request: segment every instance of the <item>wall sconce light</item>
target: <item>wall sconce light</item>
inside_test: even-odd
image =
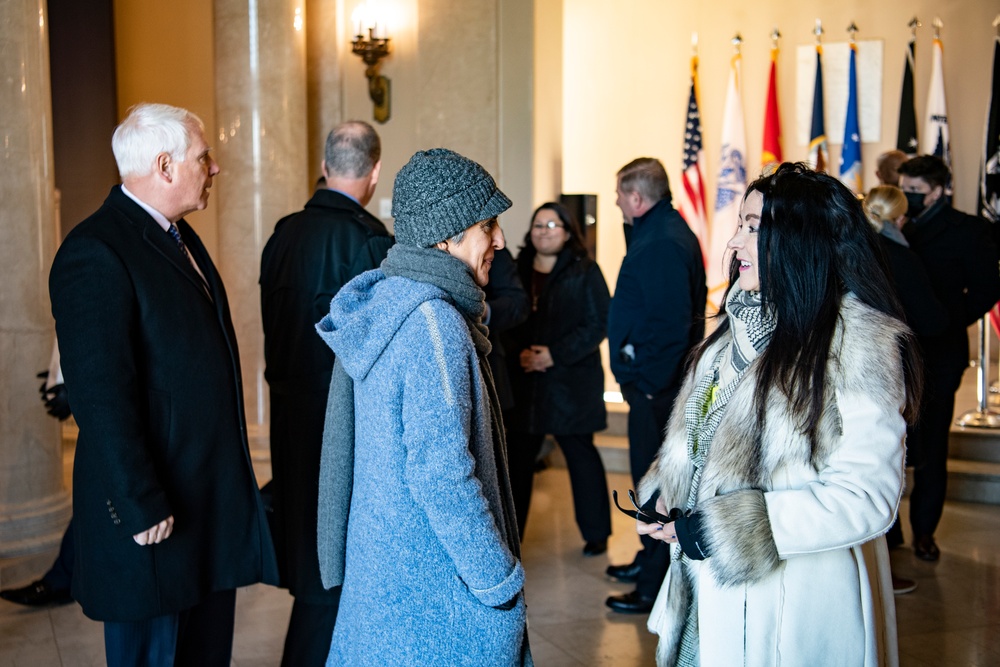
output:
[[[378,73],[379,61],[390,53],[386,24],[384,19],[375,17],[367,2],[355,10],[352,17],[355,37],[352,41],[352,52],[362,58],[366,66],[365,74],[368,80],[369,94],[374,106],[373,111],[374,120],[380,123],[386,123],[390,116],[390,80]]]

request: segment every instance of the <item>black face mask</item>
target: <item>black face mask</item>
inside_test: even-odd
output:
[[[910,192],[906,192],[904,193],[908,203],[907,216],[912,219],[918,217],[925,209],[924,201],[926,196],[924,193]]]

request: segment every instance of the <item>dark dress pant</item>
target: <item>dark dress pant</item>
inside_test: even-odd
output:
[[[536,463],[545,435],[509,430],[507,434],[507,446],[508,472],[520,539],[523,539],[531,500]]]
[[[58,556],[50,569],[42,577],[43,581],[53,590],[67,590],[71,589],[73,560],[75,555],[72,518],[63,535]]]
[[[625,400],[629,404],[628,427],[630,467],[634,485],[638,488],[639,482],[649,469],[662,443],[664,432],[680,388],[678,384],[650,398],[630,383],[621,386]],[[643,547],[634,560],[640,567],[636,589],[639,594],[652,598],[658,594],[670,562],[669,545],[644,535],[639,537]]]
[[[340,587],[335,587],[332,591],[336,591],[336,604],[317,604],[306,602],[296,598],[293,604],[281,662],[281,667],[323,667],[326,663],[330,650],[334,628],[339,606]]]
[[[196,606],[178,613],[163,615],[141,621],[104,623],[107,667],[168,667],[194,665],[201,667],[228,667],[231,661],[236,592],[230,590],[212,593]]]
[[[915,539],[924,536],[933,536],[942,515],[947,489],[947,466],[949,433],[954,413],[954,398],[961,381],[961,374],[951,377],[927,370],[925,387],[925,398],[916,427],[918,445],[914,465],[914,484],[910,496],[910,523]]]
[[[566,460],[571,482],[575,519],[584,541],[604,541],[611,535],[610,502],[604,465],[593,442],[593,433],[583,434],[557,434],[553,436],[562,450]],[[509,471],[520,536],[523,537],[532,494],[535,463],[546,435],[513,431],[508,434]]]

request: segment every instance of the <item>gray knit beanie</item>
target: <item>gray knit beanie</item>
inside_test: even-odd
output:
[[[495,217],[512,206],[509,198],[498,189],[494,180],[479,164],[448,149],[437,148],[417,152],[398,173],[395,179],[392,201],[392,214],[394,218],[394,233],[397,243],[420,247],[428,247],[452,237],[477,222]]]

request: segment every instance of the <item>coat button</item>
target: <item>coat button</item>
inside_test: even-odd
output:
[[[115,525],[119,525],[121,523],[120,519],[116,518],[115,518],[113,522]]]
[[[108,506],[112,506],[112,501],[109,499],[106,501]]]

